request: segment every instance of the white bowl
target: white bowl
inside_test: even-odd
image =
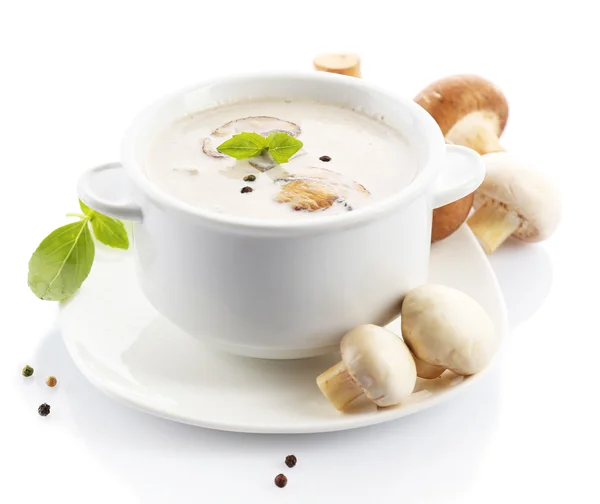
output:
[[[95,211],[133,221],[139,280],[144,294],[159,312],[189,334],[202,337],[218,348],[245,356],[282,359],[314,356],[334,350],[344,332],[362,323],[386,324],[398,316],[402,299],[409,290],[426,281],[429,260],[432,210],[471,193],[484,179],[483,163],[475,152],[459,146],[447,146],[435,121],[420,106],[361,80],[317,72],[310,73],[245,75],[207,82],[168,96],[146,110],[134,121],[123,142],[122,162],[100,166],[85,173],[78,184],[80,198]],[[298,221],[256,220],[220,214],[186,204],[163,192],[145,176],[141,162],[156,133],[177,118],[222,103],[269,97],[316,100],[353,107],[372,114],[385,115],[386,123],[403,133],[419,162],[416,178],[409,186],[390,197],[353,212]]]

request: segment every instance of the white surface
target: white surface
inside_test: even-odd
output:
[[[595,204],[600,176],[597,146],[600,137],[597,64],[600,35],[592,1],[574,0],[567,3],[453,1],[402,3],[401,12],[392,14],[381,0],[359,5],[340,1],[295,4],[295,22],[285,25],[286,41],[276,45],[271,28],[287,21],[281,2],[228,2],[226,21],[217,21],[200,2],[105,2],[94,6],[79,2],[4,2],[0,22],[3,79],[0,83],[0,158],[4,179],[0,186],[2,303],[1,400],[0,429],[0,503],[40,500],[62,504],[80,503],[271,502],[300,503],[342,502],[347,503],[382,502],[422,503],[591,502],[598,501],[598,357],[600,350],[598,323],[598,283],[600,272]],[[118,157],[120,136],[134,114],[157,96],[221,71],[309,67],[313,53],[346,48],[362,53],[364,75],[409,97],[435,77],[462,71],[478,72],[496,81],[509,97],[512,112],[502,141],[517,156],[535,161],[561,185],[565,215],[555,235],[545,244],[524,247],[510,243],[491,258],[507,301],[512,332],[496,369],[468,392],[430,411],[389,423],[348,432],[300,436],[276,436],[221,433],[160,420],[118,405],[95,390],[75,369],[55,329],[57,306],[34,299],[26,285],[27,260],[44,235],[67,221],[63,214],[77,209],[75,184],[82,170]],[[255,24],[266,30],[250,30],[260,53],[241,51],[251,38],[231,35]],[[19,374],[25,362],[36,367],[36,380],[25,382]],[[271,480],[281,471],[290,476],[287,488],[278,490]],[[53,405],[50,417],[40,418],[35,409],[43,400]],[[42,380],[52,372],[61,381],[54,391],[46,388]],[[286,469],[282,459],[291,452],[299,457],[298,467]]]
[[[314,380],[318,375],[340,360],[339,353],[306,360],[282,361],[242,358],[209,348],[197,339],[186,334],[160,316],[144,296],[138,284],[132,255],[98,248],[93,270],[80,292],[60,307],[60,329],[67,349],[81,372],[98,388],[121,402],[158,416],[200,426],[230,431],[264,433],[310,433],[352,429],[392,420],[424,410],[435,405],[484,378],[488,370],[464,379],[450,374],[439,380],[420,380],[416,387],[417,393],[397,408],[378,409],[369,401],[359,401],[348,414],[339,414],[321,394]],[[448,239],[435,245],[432,250],[429,282],[445,284],[465,292],[479,302],[494,322],[498,340],[506,339],[507,326],[505,306],[497,281],[479,244],[468,228],[464,227]],[[400,334],[399,320],[389,326],[396,334]]]

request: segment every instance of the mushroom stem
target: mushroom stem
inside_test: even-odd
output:
[[[424,379],[434,379],[439,377],[446,369],[446,368],[430,364],[418,358],[413,354],[414,361],[416,366],[417,376]]]
[[[313,61],[313,65],[316,70],[321,71],[340,74],[359,78],[361,77],[360,62],[358,55],[349,53],[329,53],[327,54],[321,54],[316,56]]]
[[[498,123],[496,119],[487,117],[486,113],[476,112],[469,114],[455,124],[446,135],[446,139],[453,143],[471,148],[481,155],[494,152],[500,152],[504,150],[498,139],[498,133],[494,123]]]
[[[363,389],[350,375],[343,361],[340,362],[328,369],[317,377],[317,384],[322,392],[337,410],[341,411],[353,401],[364,393]]]
[[[521,223],[521,219],[515,211],[509,209],[504,205],[489,199],[468,219],[467,223],[480,242],[483,248],[487,254],[491,254],[510,236],[518,229]]]

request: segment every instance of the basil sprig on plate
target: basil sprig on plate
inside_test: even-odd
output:
[[[28,285],[37,297],[44,300],[59,301],[67,299],[77,291],[90,273],[95,255],[95,247],[90,227],[98,241],[110,247],[121,249],[129,249],[129,240],[126,229],[121,221],[101,214],[91,209],[80,201],[80,207],[84,214],[69,214],[67,215],[79,217],[79,221],[62,226],[51,233],[44,239],[33,254],[29,262]]]
[[[267,151],[276,163],[280,164],[287,163],[292,156],[302,148],[303,143],[299,140],[284,132],[272,132],[266,137],[254,132],[243,132],[233,136],[233,137],[219,145],[216,149],[222,153],[239,160],[248,159],[259,156]]]

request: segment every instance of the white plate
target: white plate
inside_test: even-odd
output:
[[[289,361],[273,361],[238,357],[213,350],[178,329],[159,315],[144,297],[137,284],[131,252],[124,253],[98,248],[93,271],[78,294],[61,306],[60,321],[66,347],[80,370],[96,387],[125,404],[154,415],[185,423],[222,430],[261,433],[302,433],[344,430],[393,420],[436,405],[482,377],[486,372],[464,379],[447,372],[438,380],[419,380],[417,393],[403,405],[382,410],[359,399],[351,412],[342,414],[336,411],[321,394],[315,383],[316,376],[339,359],[336,355]],[[445,284],[460,289],[475,298],[489,313],[502,337],[506,335],[506,312],[501,292],[487,259],[469,229],[464,227],[448,239],[433,246],[429,282]],[[399,333],[399,324],[397,320],[389,326]]]

